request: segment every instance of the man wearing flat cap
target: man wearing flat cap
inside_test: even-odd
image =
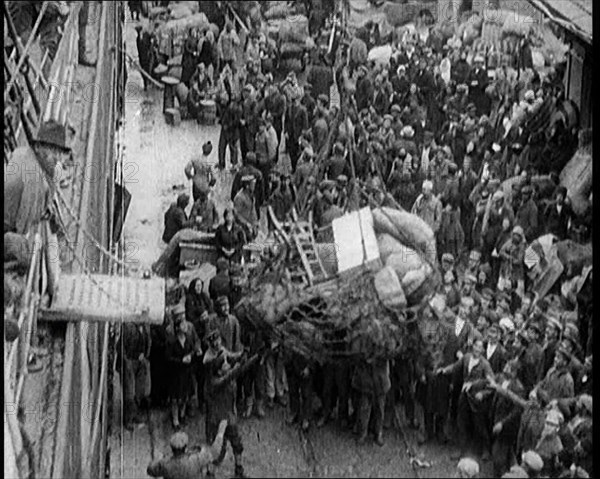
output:
[[[425,221],[431,228],[434,234],[437,235],[441,224],[442,206],[438,198],[433,195],[433,183],[429,180],[424,180],[422,188],[422,192],[415,201],[411,210],[411,214],[415,214]]]
[[[248,152],[247,156],[242,162],[242,167],[237,172],[232,182],[230,198],[233,201],[239,191],[243,188],[242,178],[252,175],[256,180],[256,186],[254,190],[255,205],[257,209],[257,215],[260,216],[260,208],[264,202],[268,178],[264,178],[257,166],[257,157],[255,152]]]
[[[333,147],[333,153],[327,162],[326,168],[326,172],[328,179],[334,180],[341,175],[349,176],[349,166],[345,156],[345,149],[341,142],[336,142]]]
[[[540,389],[546,392],[550,400],[568,398],[575,396],[574,385],[574,381],[569,369],[570,354],[566,348],[559,346],[556,351],[553,365],[545,376],[543,380],[536,385],[536,389]]]
[[[202,444],[200,448],[188,453],[187,449],[189,440],[187,433],[180,431],[171,436],[169,443],[173,454],[171,458],[158,458],[151,462],[147,469],[147,474],[152,477],[160,477],[164,479],[184,479],[199,478],[204,476],[208,467],[218,456],[222,448],[225,433],[228,423],[224,419],[218,426],[218,430],[215,438],[212,444]]]
[[[519,377],[528,394],[542,377],[543,365],[543,351],[539,341],[541,330],[540,326],[536,323],[530,323],[527,327],[525,333],[527,340],[527,345],[520,358],[521,366]]]

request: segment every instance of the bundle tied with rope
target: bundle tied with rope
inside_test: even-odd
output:
[[[409,243],[422,262],[422,281],[411,290],[406,280],[416,271],[408,271],[400,280],[408,288],[407,303],[393,305],[381,297],[381,287],[377,282],[378,277],[387,267],[376,272],[364,267],[307,288],[291,282],[287,272],[291,265],[293,249],[283,244],[279,254],[256,269],[248,284],[248,289],[242,300],[236,305],[236,314],[266,332],[286,349],[321,363],[378,358],[392,359],[400,355],[410,357],[418,354],[418,347],[423,341],[416,323],[418,311],[434,291],[439,281],[439,274],[434,263],[429,263],[425,245],[414,243],[418,236],[405,231],[403,241]],[[378,212],[382,215],[392,215],[387,224],[395,224],[393,215],[409,215],[414,223],[414,214],[386,208]],[[376,233],[378,229],[377,215],[374,215]],[[399,235],[396,227],[395,236]]]

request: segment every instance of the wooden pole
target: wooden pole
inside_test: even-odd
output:
[[[27,57],[27,53],[33,42],[37,34],[37,31],[41,23],[41,21],[48,7],[48,1],[44,1],[40,12],[37,18],[33,28],[31,32],[27,43],[22,53],[16,68],[7,85],[5,89],[4,100],[6,103],[8,96],[9,92],[13,86],[18,76],[20,70]],[[6,11],[6,15],[9,15],[8,11]]]

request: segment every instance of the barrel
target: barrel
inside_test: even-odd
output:
[[[215,101],[211,100],[202,100],[200,103],[200,116],[201,124],[207,125],[211,125],[215,124],[216,120],[216,105]]]

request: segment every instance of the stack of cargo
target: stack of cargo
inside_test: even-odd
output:
[[[250,279],[248,292],[236,307],[236,313],[269,332],[287,348],[318,361],[331,361],[380,357],[391,358],[401,353],[406,354],[411,346],[422,341],[418,328],[410,327],[416,320],[417,312],[435,292],[439,284],[434,235],[429,226],[418,217],[405,211],[389,208],[372,209],[372,231],[361,232],[362,237],[375,237],[379,253],[378,261],[372,261],[372,245],[364,246],[370,251],[362,265],[339,273],[335,277],[309,287],[291,282],[288,272],[290,250],[284,246],[278,256],[258,269]],[[342,254],[338,251],[338,260],[341,271]],[[347,232],[356,238],[358,232]]]

